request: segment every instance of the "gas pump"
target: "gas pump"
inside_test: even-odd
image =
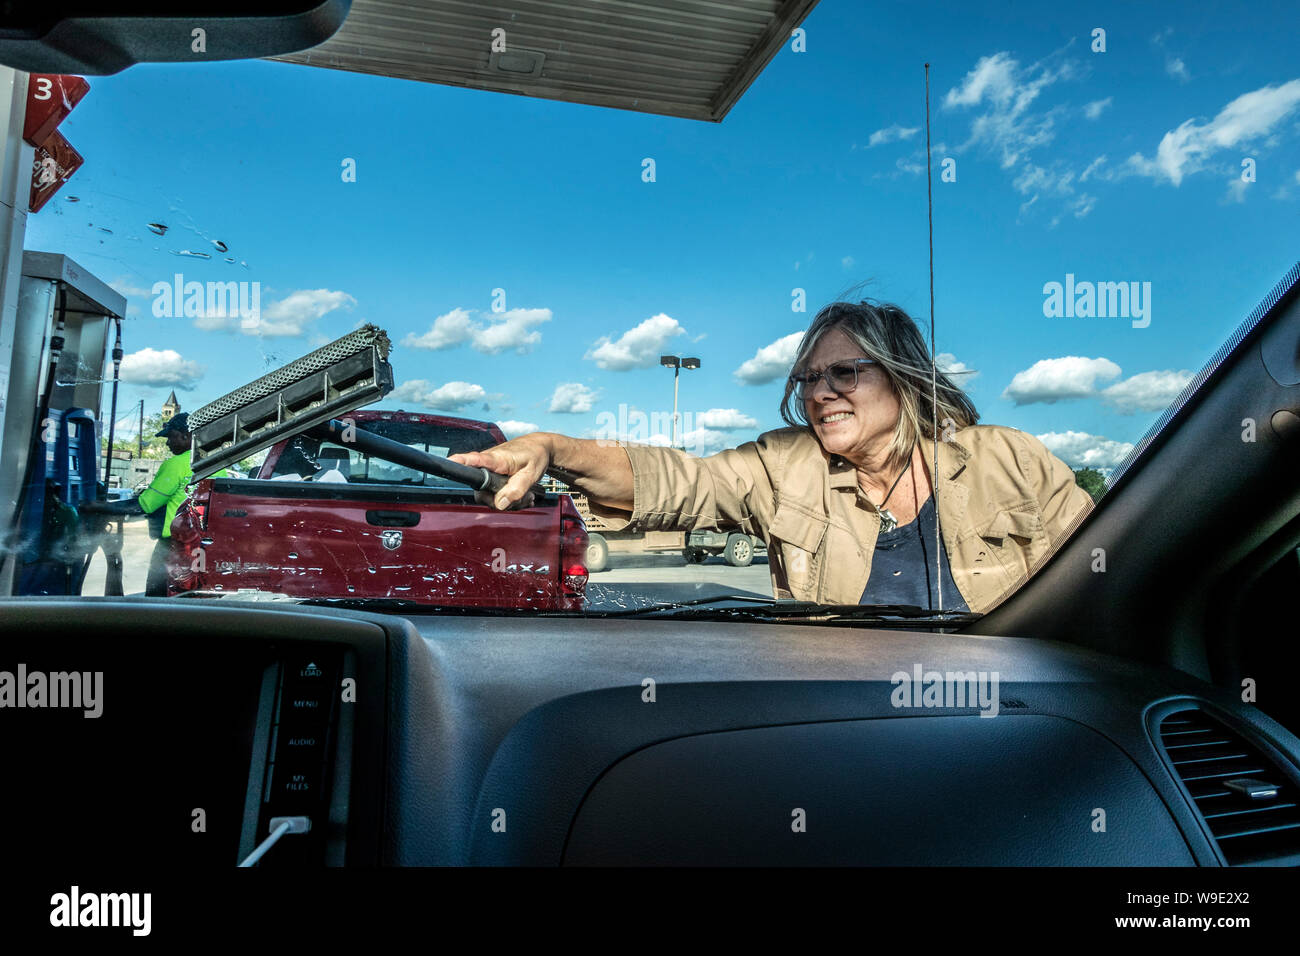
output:
[[[8,465],[0,474],[0,520],[4,520],[7,539],[0,568],[0,594],[78,594],[94,550],[104,546],[111,570],[120,551],[121,518],[111,523],[101,515],[82,515],[78,507],[101,497],[99,474],[104,373],[110,326],[125,316],[126,298],[64,255],[24,251],[10,373],[4,396],[3,444]]]

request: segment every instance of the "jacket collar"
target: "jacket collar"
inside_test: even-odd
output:
[[[937,442],[937,467],[932,465],[932,471],[945,481],[952,480],[965,466],[971,454],[966,447],[954,440],[944,441]],[[837,455],[829,455],[828,460],[830,488],[858,488],[857,470],[852,464]],[[922,453],[927,463],[931,463],[936,444],[928,440],[923,440],[921,444]]]

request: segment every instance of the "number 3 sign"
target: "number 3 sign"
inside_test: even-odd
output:
[[[60,124],[89,90],[89,83],[80,76],[49,74],[32,74],[29,79],[23,138],[26,142],[35,147],[43,146]]]

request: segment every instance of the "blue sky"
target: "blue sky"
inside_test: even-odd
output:
[[[1034,432],[1071,464],[1113,465],[1296,258],[1300,192],[1300,80],[1289,4],[1173,4],[953,5],[823,0],[805,22],[807,52],[784,48],[720,125],[268,62],[136,67],[114,77],[90,77],[91,91],[60,128],[87,162],[28,226],[27,248],[64,252],[130,296],[121,416],[141,397],[152,412],[173,388],[190,410],[368,320],[390,331],[398,390],[383,406],[433,410],[587,436],[625,407],[664,417],[672,410],[672,373],[657,366],[660,353],[700,356],[703,368],[682,374],[681,401],[692,449],[705,454],[774,427],[792,339],[820,307],[865,280],[866,294],[902,305],[928,330],[923,62],[931,67],[937,350],[976,374],[963,377],[984,421]],[[153,316],[153,285],[181,272],[187,281],[236,280],[260,283],[261,324]],[[1136,329],[1128,318],[1045,317],[1045,283],[1075,281],[1150,283],[1150,325]],[[805,289],[808,312],[791,312],[793,289]],[[939,181],[942,160],[955,160],[956,182]],[[655,159],[656,182],[642,181],[643,158]],[[356,182],[343,182],[343,160],[356,160]],[[1105,52],[1093,52],[1095,28],[1105,29]],[[1243,159],[1253,160],[1254,182],[1243,181]]]

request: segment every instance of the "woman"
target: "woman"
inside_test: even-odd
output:
[[[527,491],[546,471],[587,495],[593,511],[617,530],[683,530],[736,528],[766,540],[775,597],[843,604],[908,604],[930,609],[987,611],[1006,593],[1019,586],[1093,503],[1072,472],[1034,437],[1011,428],[976,424],[979,415],[962,391],[933,366],[916,323],[897,306],[839,302],[822,309],[804,335],[785,388],[780,414],[791,427],[770,431],[737,448],[700,459],[672,449],[532,433],[482,452],[451,456],[511,477],[492,502],[498,509],[528,502]],[[938,407],[932,410],[932,375]]]

